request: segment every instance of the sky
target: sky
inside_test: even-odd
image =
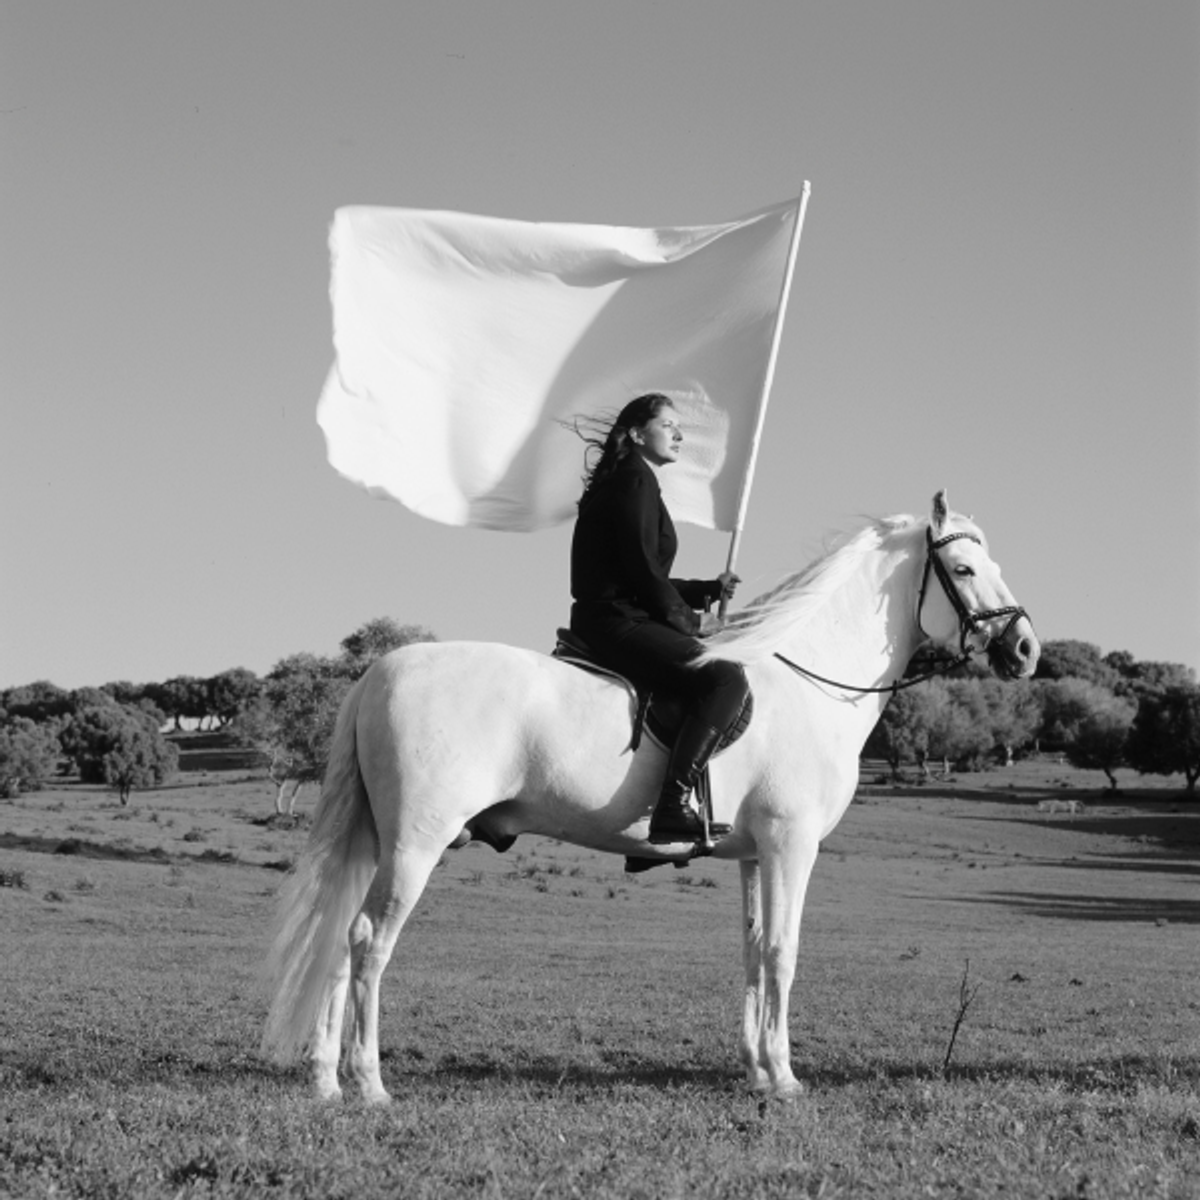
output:
[[[1200,667],[1200,11],[1190,0],[847,0],[703,0],[310,2],[8,0],[0,22],[0,688],[46,678],[64,687],[213,674],[240,665],[261,674],[291,652],[335,653],[343,637],[376,616],[429,627],[442,639],[484,639],[549,650],[568,613],[568,526],[529,535],[440,526],[359,490],[329,468],[314,411],[332,356],[327,234],[335,208],[353,203],[448,209],[527,219],[645,226],[723,222],[812,189],[738,564],[747,600],[872,516],[926,512],[937,488],[983,527],[1007,581],[1042,636]],[[682,525],[677,575],[710,578],[725,565],[729,536]]]

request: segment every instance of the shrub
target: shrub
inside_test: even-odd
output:
[[[0,796],[10,798],[24,791],[35,791],[41,788],[45,780],[55,772],[60,754],[60,744],[53,724],[39,724],[26,717],[11,717],[0,725]]]
[[[1181,773],[1185,776],[1187,791],[1194,794],[1200,773],[1200,687],[1195,684],[1182,684],[1142,695],[1129,735],[1126,752],[1128,760],[1140,773],[1174,774]]]
[[[60,735],[63,749],[75,761],[82,781],[108,784],[117,790],[122,804],[126,804],[131,789],[162,785],[178,768],[178,749],[164,739],[152,714],[113,703],[109,706],[86,708],[75,714]]]

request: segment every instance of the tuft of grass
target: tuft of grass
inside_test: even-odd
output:
[[[694,876],[686,872],[677,872],[674,881],[680,888],[707,888],[714,889],[720,886],[719,881],[711,876]]]

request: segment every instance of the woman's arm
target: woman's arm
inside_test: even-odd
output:
[[[690,603],[667,575],[667,568],[659,561],[659,494],[652,478],[646,477],[633,472],[615,500],[613,512],[622,567],[640,602],[653,617],[686,634],[695,635],[700,628],[700,619]]]

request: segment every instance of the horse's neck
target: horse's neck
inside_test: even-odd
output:
[[[855,687],[887,687],[900,678],[922,639],[915,620],[916,597],[923,560],[918,532],[906,531],[904,535],[894,535],[866,554],[860,568],[839,585],[812,619],[790,639],[791,645],[782,651],[800,664],[828,678]],[[886,696],[875,706],[868,704],[862,707],[878,711],[886,701]]]

